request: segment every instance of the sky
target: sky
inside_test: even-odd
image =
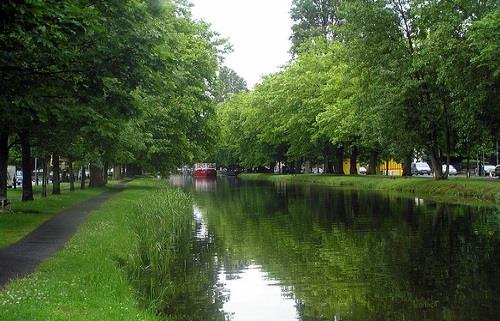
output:
[[[291,5],[291,0],[190,0],[194,5],[192,11],[195,18],[204,20],[212,25],[212,30],[216,31],[224,38],[228,38],[233,48],[233,52],[228,54],[225,63],[247,81],[249,88],[253,88],[255,84],[259,82],[262,76],[277,71],[290,60],[289,50],[291,45],[290,40],[292,22],[289,16],[289,12]]]

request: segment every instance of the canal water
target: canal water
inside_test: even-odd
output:
[[[416,198],[407,198],[386,194],[279,183],[246,181],[224,178],[213,180],[193,180],[189,177],[175,177],[170,180],[192,194],[195,202],[191,262],[197,266],[197,273],[205,275],[207,282],[204,288],[187,301],[192,306],[184,310],[193,312],[182,316],[179,320],[289,321],[344,320],[500,320],[500,209],[441,204]]]

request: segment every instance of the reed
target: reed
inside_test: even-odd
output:
[[[140,303],[145,307],[157,313],[169,315],[175,315],[176,303],[185,293],[188,281],[186,267],[190,259],[190,243],[192,227],[192,203],[190,197],[181,191],[166,186],[154,191],[148,196],[136,202],[131,212],[129,220],[131,227],[136,239],[135,249],[129,256],[126,263],[129,279],[137,293]]]

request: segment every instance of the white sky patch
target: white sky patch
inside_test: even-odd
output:
[[[234,70],[247,81],[250,88],[260,81],[262,76],[278,71],[280,67],[286,64],[290,58],[289,50],[291,45],[290,40],[292,22],[289,13],[291,6],[291,0],[190,0],[194,5],[192,11],[195,18],[204,20],[212,25],[212,29],[221,34],[223,38],[228,38],[233,47],[233,52],[228,55],[225,61],[226,65]]]
[[[223,310],[231,316],[231,321],[286,321],[299,320],[294,300],[283,296],[280,286],[276,285],[276,281],[269,280],[266,273],[257,265],[252,265],[240,273],[240,278],[229,280],[225,279],[225,275],[219,275],[220,280],[225,284],[224,288],[229,291],[229,300],[223,305]]]

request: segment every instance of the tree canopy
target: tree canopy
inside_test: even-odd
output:
[[[167,173],[178,166],[190,162],[195,156],[204,154],[204,143],[213,138],[214,98],[218,89],[217,73],[223,41],[203,22],[193,20],[188,4],[181,1],[138,0],[106,1],[73,0],[65,1],[7,1],[1,3],[2,35],[0,39],[1,97],[0,103],[1,123],[0,155],[2,175],[6,175],[6,167],[9,150],[20,144],[23,151],[23,169],[26,174],[23,199],[31,199],[31,157],[36,156],[44,160],[63,158],[85,164],[91,163],[91,185],[103,184],[108,167],[113,164],[131,164],[155,172]],[[2,179],[1,197],[5,197],[6,190]]]
[[[447,178],[448,172],[441,167],[454,159],[475,158],[478,152],[492,150],[495,142],[499,140],[498,119],[500,108],[498,99],[499,77],[499,48],[495,37],[499,31],[498,17],[500,9],[495,1],[474,1],[464,0],[449,2],[435,1],[375,0],[331,1],[297,0],[292,3],[291,15],[294,22],[292,37],[293,60],[278,73],[268,76],[252,92],[234,96],[219,107],[218,118],[226,144],[225,157],[235,160],[248,167],[259,167],[283,161],[298,172],[301,165],[310,162],[324,165],[325,171],[343,174],[344,153],[351,160],[350,173],[355,175],[358,162],[368,163],[372,175],[379,161],[393,159],[404,164],[403,175],[411,175],[410,165],[414,158],[424,158],[430,162],[437,179]]]

